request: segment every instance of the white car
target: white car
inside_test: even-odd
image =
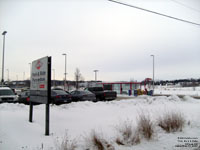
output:
[[[7,87],[0,87],[0,103],[5,102],[17,102],[18,100],[18,96],[16,95],[15,94],[11,88]]]

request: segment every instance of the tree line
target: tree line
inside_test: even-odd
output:
[[[200,78],[198,79],[191,78],[189,79],[182,79],[168,80],[161,80],[155,81],[155,85],[168,85],[166,84],[178,85],[179,83],[179,85],[184,87],[188,87],[192,86],[192,87],[196,86],[200,86]]]

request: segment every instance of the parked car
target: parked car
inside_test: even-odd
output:
[[[60,104],[69,103],[73,100],[71,100],[71,95],[63,90],[51,90],[51,102],[54,104]]]
[[[58,87],[53,87],[52,90],[64,90],[62,88]]]
[[[91,87],[84,89],[87,90],[95,94],[96,95],[96,99],[99,100],[112,100],[116,99],[117,95],[118,94],[114,91],[108,90],[104,90],[103,87]]]
[[[58,104],[70,103],[71,102],[71,98],[70,94],[65,92],[66,91],[60,90],[51,90],[51,102],[49,103]],[[30,90],[25,91],[21,92],[21,94],[19,96],[19,101],[20,103],[29,104],[30,100]],[[38,104],[40,103],[33,102],[33,104]]]
[[[19,103],[29,104],[30,100],[30,90],[26,90],[28,91],[22,91],[19,95],[19,100],[18,98]]]
[[[23,91],[19,94],[18,102],[20,103],[29,104],[30,104],[30,90],[25,90]],[[37,105],[42,104],[37,102],[32,102],[33,105]]]
[[[71,92],[70,92],[72,99],[72,101],[91,101],[95,102],[96,101],[96,97],[95,94],[91,93],[93,92],[82,90],[75,90]]]
[[[16,95],[15,94],[11,88],[7,87],[0,87],[0,103],[5,102],[17,102],[18,100],[18,96]]]

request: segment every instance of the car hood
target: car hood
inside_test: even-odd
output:
[[[1,95],[0,98],[16,98],[18,96],[14,95]]]

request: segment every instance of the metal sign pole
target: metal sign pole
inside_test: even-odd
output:
[[[49,104],[46,104],[46,111],[45,124],[45,135],[48,136],[49,136],[49,112],[50,114],[49,109]]]
[[[46,116],[45,119],[45,135],[48,136],[49,134],[49,124],[50,116],[49,118],[50,114],[49,105],[51,101],[51,57],[48,57],[48,87],[47,92],[48,90],[47,95],[47,99],[48,97],[47,101],[45,115]]]
[[[29,113],[29,122],[32,122],[33,114],[33,105],[31,101],[30,103],[29,106],[30,104]]]

